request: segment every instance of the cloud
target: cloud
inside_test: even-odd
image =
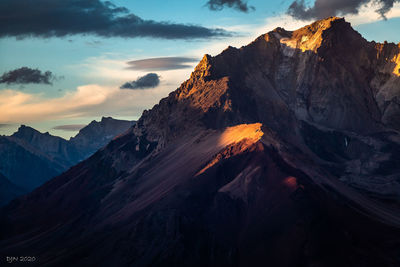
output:
[[[138,118],[144,110],[149,108],[158,103],[161,98],[167,96],[171,88],[163,85],[156,89],[140,90],[121,90],[116,85],[104,86],[92,84],[89,85],[79,86],[76,90],[67,92],[63,96],[55,98],[48,98],[45,94],[37,93],[33,94],[9,89],[0,90],[0,123],[5,123],[32,124],[36,122],[77,119],[98,117],[105,116]]]
[[[121,37],[125,38],[142,37],[173,39],[182,39],[205,38],[225,36],[229,36],[232,34],[224,30],[216,28],[212,29],[196,25],[167,22],[159,22],[152,20],[145,20],[129,12],[127,8],[117,6],[108,1],[94,0],[37,0],[33,1],[19,0],[2,0],[0,3],[0,25],[7,25],[0,28],[0,37],[13,36],[19,39],[26,37],[38,37],[42,38],[53,37],[61,37],[78,34],[89,35],[94,35],[102,37]]]
[[[155,73],[149,73],[141,77],[138,77],[135,81],[127,82],[120,87],[120,89],[142,89],[153,88],[158,86],[160,82],[159,75]]]
[[[22,67],[17,69],[6,72],[0,77],[0,83],[13,84],[26,84],[30,83],[39,84],[47,84],[51,85],[53,81],[59,79],[59,78],[53,75],[52,72],[48,71],[42,73],[39,69],[32,69],[28,67]]]
[[[71,131],[78,131],[86,126],[85,124],[71,124],[67,125],[59,125],[52,128],[54,130]]]
[[[100,41],[94,40],[96,41],[86,41],[85,44],[92,47],[97,47],[103,43]]]
[[[375,5],[375,11],[380,14],[381,17],[385,18],[386,13],[390,11],[393,7],[396,2],[400,2],[400,0],[316,0],[313,6],[307,8],[305,0],[295,0],[289,7],[287,11],[288,14],[298,19],[305,20],[316,19],[320,19],[325,18],[331,16],[353,14],[358,14],[360,9],[365,6],[371,3]]]
[[[219,11],[226,7],[235,9],[239,11],[244,12],[246,13],[255,9],[254,7],[250,6],[248,6],[247,2],[246,2],[242,0],[209,0],[206,4],[207,7],[211,10],[215,11]]]
[[[158,58],[152,58],[130,61],[126,63],[129,65],[128,69],[137,70],[154,71],[173,70],[178,69],[193,68],[192,63],[200,61],[198,59],[189,57],[160,57]]]
[[[6,128],[12,126],[12,124],[10,124],[0,123],[0,130],[2,128]]]

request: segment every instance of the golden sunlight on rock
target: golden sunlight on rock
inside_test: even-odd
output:
[[[261,129],[262,123],[256,123],[254,124],[243,124],[232,127],[227,128],[220,136],[218,142],[218,149],[222,149],[209,163],[196,174],[196,176],[200,175],[208,169],[216,164],[223,159],[228,158],[232,156],[240,153],[246,150],[252,145],[261,139],[264,134]]]
[[[288,187],[293,189],[297,187],[297,178],[291,176],[286,178],[285,178],[283,182],[284,185]]]
[[[395,62],[395,68],[394,66],[393,74],[397,76],[400,76],[400,54],[396,55],[393,59],[394,64]],[[400,47],[400,44],[399,45]]]
[[[222,134],[219,140],[219,145],[222,146],[226,146],[230,144],[239,142],[243,140],[244,138],[252,142],[250,143],[254,143],[261,139],[263,135],[263,133],[261,129],[262,124],[260,123],[256,123],[252,124],[243,124],[236,126],[227,128]]]
[[[336,17],[332,17],[325,20],[318,21],[308,26],[302,28],[293,32],[292,36],[289,38],[279,38],[281,43],[291,48],[299,49],[303,52],[308,51],[312,51],[316,52],[320,46],[323,39],[322,35],[325,30],[331,27],[332,23],[338,20],[344,22],[344,20],[340,18]]]

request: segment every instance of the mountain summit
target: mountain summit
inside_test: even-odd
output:
[[[186,82],[150,110],[146,110],[135,125],[92,156],[23,198],[5,207],[1,213],[0,252],[6,255],[37,255],[39,265],[120,266],[315,266],[398,266],[400,239],[400,160],[399,45],[368,42],[342,18],[327,18],[292,32],[280,28],[263,35],[240,49],[229,47],[216,57],[205,55]]]

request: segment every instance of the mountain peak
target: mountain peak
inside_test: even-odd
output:
[[[340,17],[332,16],[324,19],[318,20],[312,23],[311,25],[318,26],[318,27],[326,29],[331,27],[332,26],[336,23],[347,23],[344,18],[345,17]]]
[[[18,131],[21,131],[30,130],[37,131],[35,129],[29,126],[27,126],[23,124],[22,123],[18,129]]]
[[[330,18],[323,19],[316,21],[311,24],[305,26],[293,32],[303,33],[314,34],[318,32],[322,32],[328,29],[332,28],[336,28],[341,25],[345,25],[350,26],[350,23],[346,22],[344,18],[334,17],[328,17]]]
[[[288,33],[292,33],[289,31],[288,31],[282,27],[278,27],[273,30],[272,31],[273,33],[277,33],[282,35],[284,36],[288,34]]]
[[[191,78],[202,78],[210,75],[210,71],[211,65],[212,56],[208,54],[205,54],[192,73]]]
[[[18,137],[26,137],[36,135],[40,135],[41,133],[35,129],[31,127],[24,125],[20,125],[20,126],[17,131],[11,136]]]
[[[299,33],[306,34],[314,34],[318,32],[321,32],[328,29],[333,27],[337,27],[339,25],[350,25],[350,23],[346,22],[344,18],[336,17],[327,17],[329,18],[322,19],[314,22],[310,24],[293,31],[289,31],[285,29],[282,27],[278,27],[271,31],[271,33],[275,33],[287,35],[285,34],[289,33],[293,33],[294,35],[298,35]]]
[[[363,39],[360,34],[355,31],[348,22],[346,22],[344,18],[334,17],[330,17],[315,22],[292,32],[287,31],[282,28],[277,28],[271,32],[273,36],[279,39],[281,43],[289,47],[302,50],[302,52],[309,51],[317,52],[317,49],[324,44],[327,44],[334,40],[342,42],[349,42],[355,40],[359,40]]]
[[[110,121],[115,120],[111,117],[104,117],[104,115],[101,119],[101,123],[102,122]]]
[[[115,119],[111,117],[102,117],[100,121],[93,120],[91,123],[79,130],[78,134],[70,139],[70,141],[74,146],[79,147],[85,147],[86,150],[82,158],[85,158],[92,154],[101,147],[108,143],[109,141],[117,135],[125,131],[129,128],[134,125],[135,121],[119,120]]]
[[[18,129],[12,136],[15,137],[22,139],[24,139],[42,136],[42,137],[47,136],[50,138],[64,140],[63,138],[56,136],[51,135],[48,131],[43,133],[29,126],[24,125],[22,124]]]

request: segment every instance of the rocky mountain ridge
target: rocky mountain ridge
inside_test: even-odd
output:
[[[0,237],[0,252],[7,254],[19,252],[40,257],[38,265],[155,266],[391,266],[398,266],[400,239],[400,156],[399,114],[400,79],[397,70],[400,46],[367,42],[342,18],[327,18],[292,32],[280,28],[259,37],[247,46],[238,49],[229,47],[216,57],[205,55],[187,81],[151,109],[145,112],[135,125],[92,156],[23,198],[8,205],[0,213]]]
[[[219,112],[213,121],[204,119],[211,126],[227,123],[233,124],[237,121],[251,121],[264,120],[278,129],[275,117],[279,116],[289,120],[305,120],[325,127],[358,132],[382,131],[387,125],[398,130],[397,121],[398,107],[395,96],[399,94],[399,77],[396,73],[400,51],[398,45],[369,43],[351,28],[350,24],[339,18],[329,18],[293,32],[286,31],[280,28],[259,37],[253,43],[239,49],[229,47],[216,57],[205,55],[192,74],[190,79],[152,110],[153,115],[147,112],[143,114],[142,121],[146,126],[146,119],[152,121],[161,116],[161,111],[166,114],[159,124],[166,123],[171,115],[167,111],[179,102],[179,106],[184,106],[186,102],[191,102],[191,109],[200,110],[203,117],[213,112]],[[180,121],[195,115],[177,110],[171,110]],[[277,114],[261,114],[262,107],[265,103],[269,104]],[[330,77],[337,79],[337,84],[331,84]],[[205,87],[218,89],[210,92]],[[246,104],[240,104],[244,96]],[[231,84],[241,88],[230,88]]]
[[[100,148],[106,144],[115,137],[119,134],[121,134],[129,128],[134,125],[134,121],[119,120],[108,117],[102,117],[101,121],[98,122],[94,120],[85,127],[80,130],[76,136],[72,137],[69,141],[74,147],[81,148],[85,148],[85,150],[81,153],[80,157],[84,159],[96,152]]]
[[[21,191],[28,192],[74,165],[90,156],[98,149],[105,145],[117,135],[123,132],[133,125],[134,123],[130,121],[118,120],[103,117],[100,122],[93,121],[87,126],[82,129],[75,137],[68,141],[60,137],[50,135],[48,132],[42,133],[28,126],[21,125],[16,133],[10,136],[0,136],[0,172],[11,180],[11,182],[22,189]]]

